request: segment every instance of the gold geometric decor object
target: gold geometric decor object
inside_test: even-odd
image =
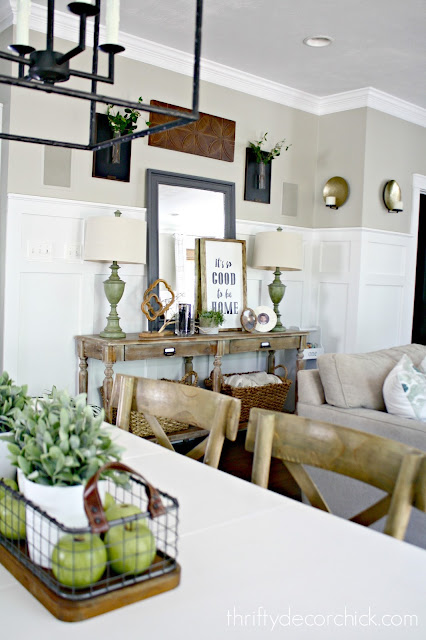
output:
[[[140,308],[149,321],[153,321],[165,313],[173,304],[175,300],[175,295],[173,291],[166,281],[161,279],[157,279],[145,292],[143,301]],[[165,306],[163,304],[154,290],[159,283],[162,283],[171,295],[169,302]],[[154,301],[158,308],[155,310],[150,301]]]
[[[332,209],[337,209],[343,205],[346,201],[348,196],[348,184],[344,178],[336,176],[328,180],[323,189],[323,197],[326,206]]]

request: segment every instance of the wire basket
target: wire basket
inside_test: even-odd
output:
[[[0,481],[0,493],[3,497],[0,510],[0,560],[9,568],[4,559],[9,557],[2,549],[6,550],[24,567],[53,593],[68,601],[82,602],[131,585],[136,585],[173,572],[177,566],[178,528],[178,500],[156,489],[136,472],[119,462],[105,464],[88,482],[84,491],[84,508],[88,525],[83,527],[72,527],[64,525],[21,494]],[[98,489],[98,477],[106,468],[129,473],[129,478],[125,488],[117,485],[110,479],[105,480],[106,489],[115,502],[119,515],[115,514],[112,520],[106,520]],[[126,509],[121,505],[132,505],[133,509]],[[25,581],[31,583],[31,577]]]
[[[241,400],[241,409],[240,422],[246,422],[248,421],[251,408],[255,407],[282,412],[284,403],[286,399],[292,381],[286,376],[288,375],[287,368],[283,365],[276,365],[274,368],[274,374],[277,368],[283,368],[285,372],[285,376],[276,376],[281,379],[281,383],[273,383],[252,387],[234,387],[225,383],[221,379],[221,393],[237,398]],[[204,380],[206,388],[211,390],[213,387],[213,372],[211,372],[210,377]],[[244,374],[229,373],[227,376]],[[244,372],[247,373],[259,373],[257,372]]]
[[[140,437],[152,437],[154,434],[151,427],[145,418],[144,414],[140,412],[130,411],[129,432]],[[166,434],[170,434],[186,430],[191,425],[172,419],[155,416]],[[161,379],[178,384],[184,384],[192,386],[197,386],[198,380],[198,374],[194,371],[190,371],[183,376],[180,380],[169,380],[165,378]],[[112,407],[112,423],[116,425],[117,407]],[[103,400],[103,388],[101,387],[100,391]]]

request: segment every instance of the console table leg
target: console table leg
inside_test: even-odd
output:
[[[88,357],[79,357],[79,393],[86,393],[87,395],[88,389]]]
[[[184,357],[185,375],[189,373],[193,370],[193,357],[191,356],[186,356]]]
[[[274,373],[275,365],[275,350],[271,350],[269,351],[268,352],[268,360],[267,365],[268,369],[268,373]]]
[[[111,402],[113,382],[113,373],[114,375],[113,366],[111,363],[106,363],[105,370],[105,375],[103,383],[103,392],[105,413],[105,417],[106,421],[112,424],[112,411]]]
[[[222,360],[221,356],[216,355],[214,359],[213,370],[213,391],[218,392],[220,392],[221,386],[221,379],[222,375],[221,370],[221,360]]]

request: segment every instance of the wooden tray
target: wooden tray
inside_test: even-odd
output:
[[[172,571],[167,573],[130,586],[126,586],[86,600],[72,601],[60,596],[52,591],[35,575],[5,548],[0,543],[0,562],[45,608],[58,619],[67,622],[74,622],[84,620],[150,597],[175,588],[179,585],[181,571],[179,563]]]

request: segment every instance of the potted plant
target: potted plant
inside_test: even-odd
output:
[[[26,498],[61,523],[69,527],[87,527],[87,519],[83,505],[83,493],[85,484],[103,464],[111,460],[119,460],[122,449],[113,442],[108,430],[102,428],[104,413],[94,416],[92,408],[86,404],[86,394],[81,394],[74,398],[66,391],[59,391],[54,388],[50,394],[36,400],[35,406],[26,406],[20,411],[15,413],[14,442],[9,444],[12,461],[17,468],[19,489]],[[27,539],[31,558],[35,563],[46,567],[50,566],[51,552],[59,537],[60,529],[32,508],[27,506]],[[105,487],[99,486],[101,495],[105,493]],[[117,478],[112,471],[105,474]]]
[[[137,128],[137,121],[141,114],[141,112],[135,109],[127,108],[124,109],[124,113],[120,113],[120,111],[113,111],[115,105],[108,105],[107,110],[107,114],[109,125],[113,133],[113,137],[116,138],[120,137],[131,132]],[[120,163],[120,144],[114,144],[112,147],[112,163]],[[137,102],[142,103],[143,99],[139,97]]]
[[[207,310],[203,310],[198,314],[199,324],[199,332],[205,334],[213,334],[218,332],[218,327],[223,324],[224,320],[224,316],[221,311]]]
[[[249,146],[255,157],[255,161],[257,164],[257,189],[266,189],[266,174],[265,165],[269,164],[272,160],[280,155],[283,148],[286,152],[291,145],[285,145],[285,139],[282,140],[276,143],[270,151],[266,151],[262,149],[262,145],[266,142],[268,133],[265,133],[260,140],[253,142],[249,142]]]
[[[8,443],[13,441],[14,414],[18,410],[23,409],[26,405],[30,403],[31,399],[27,394],[27,386],[19,386],[14,383],[7,372],[3,372],[0,377],[0,478],[14,478],[16,475],[16,470],[9,458]]]

